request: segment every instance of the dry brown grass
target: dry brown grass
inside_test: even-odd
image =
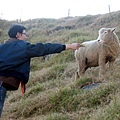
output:
[[[81,87],[86,84],[92,83],[93,82],[97,82],[99,67],[88,69],[85,75],[85,78],[75,81],[75,72],[77,69],[77,65],[74,56],[74,52],[70,50],[71,51],[63,52],[58,55],[52,56],[49,61],[44,61],[38,58],[33,59],[31,65],[31,71],[29,83],[27,85],[27,91],[23,96],[19,87],[19,91],[8,92],[3,113],[2,120],[89,120],[120,120],[120,97],[119,99],[120,93],[120,72],[119,74],[120,66],[120,57],[116,60],[114,69],[113,74],[109,74],[108,65],[106,69],[107,70],[106,75],[106,82],[102,84],[98,88],[87,91],[82,90]],[[118,38],[120,37],[119,30],[120,20],[119,22],[120,16],[120,12],[103,15],[91,16],[78,17],[70,18],[64,18],[57,20],[50,20],[50,21],[46,19],[26,21],[22,23],[29,27],[29,33],[34,35],[30,37],[30,41],[34,43],[38,41],[47,42],[45,41],[51,40],[54,42],[66,43],[70,43],[75,41],[80,42],[97,38],[98,29],[102,27],[117,27]],[[73,25],[76,27],[72,30],[66,30],[66,29],[53,32],[48,35],[46,34],[46,30],[52,30],[59,26],[65,26],[68,25]],[[6,38],[6,35],[1,39]],[[40,23],[42,22],[43,26]]]

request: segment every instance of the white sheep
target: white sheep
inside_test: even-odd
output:
[[[81,47],[77,50],[75,52],[75,57],[78,64],[78,69],[75,76],[75,79],[79,79],[77,78],[84,76],[85,71],[89,68],[91,67],[95,67],[99,66],[99,80],[105,80],[105,64],[108,63],[109,63],[109,67],[111,71],[113,67],[113,64],[118,56],[119,54],[119,40],[115,32],[115,28],[101,28],[99,31],[99,35],[97,40],[93,40],[81,43],[86,46],[85,47]]]

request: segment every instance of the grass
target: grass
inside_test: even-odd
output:
[[[75,72],[77,69],[77,65],[74,56],[74,51],[70,50],[68,51],[64,51],[61,53],[52,55],[48,61],[46,61],[41,57],[39,58],[37,57],[31,60],[31,70],[30,77],[29,81],[27,85],[27,89],[26,93],[22,95],[20,90],[12,92],[8,92],[3,113],[2,120],[16,120],[14,119],[21,120],[119,120],[120,118],[120,80],[120,72],[119,74],[120,66],[120,55],[117,60],[116,59],[114,70],[111,76],[107,67],[106,78],[107,78],[105,83],[100,83],[99,87],[90,90],[86,90],[80,89],[84,86],[93,83],[97,82],[97,80],[99,69],[97,68],[92,68],[87,70],[84,78],[79,79],[75,82]],[[111,17],[104,15],[80,17],[69,18],[65,19],[64,18],[56,20],[50,20],[45,19],[37,20],[37,23],[35,22],[36,20],[30,20],[22,23],[29,27],[30,40],[32,43],[49,41],[54,42],[65,43],[80,42],[80,43],[87,40],[96,39],[98,33],[98,29],[102,27],[108,27],[109,24],[112,26],[116,26],[115,20],[110,18],[115,18],[115,13],[111,13]],[[63,26],[74,25],[75,27],[74,29],[70,30],[63,29],[58,31],[52,32],[48,35],[46,34],[47,30],[51,31],[58,26]],[[0,29],[1,35],[3,36],[0,42],[7,37],[1,29],[4,28],[5,24]],[[110,23],[106,23],[107,16],[110,22]],[[118,17],[120,13],[118,11],[117,15]],[[120,24],[118,22],[118,28]]]

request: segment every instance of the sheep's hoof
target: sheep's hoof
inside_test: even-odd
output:
[[[77,71],[75,74],[75,79],[76,81],[79,77],[79,75]]]
[[[107,79],[103,76],[100,76],[98,80],[100,81],[98,82],[105,82],[106,80]]]

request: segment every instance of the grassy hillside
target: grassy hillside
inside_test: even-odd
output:
[[[106,65],[106,77],[107,79],[105,83],[100,83],[99,87],[89,90],[83,90],[82,87],[91,83],[98,83],[98,75],[99,67],[88,69],[85,78],[75,81],[75,73],[77,69],[77,65],[74,57],[74,53],[73,49],[68,51],[65,51],[59,54],[52,55],[49,60],[44,60],[44,57],[38,58],[33,58],[31,61],[31,71],[26,93],[23,96],[20,89],[17,91],[8,92],[3,113],[2,120],[120,120],[120,59],[120,55],[114,65],[114,71],[112,75],[108,72],[108,65]],[[116,33],[120,39],[120,11],[107,14],[91,16],[91,15],[86,16],[70,17],[58,19],[35,19],[22,22],[28,29],[29,39],[28,39],[31,43],[42,42],[55,42],[64,43],[81,42],[96,39],[98,35],[98,30],[103,27],[112,27],[116,28]],[[10,21],[0,20],[0,41],[1,43],[8,38],[7,34],[7,30],[10,24],[18,21]]]

